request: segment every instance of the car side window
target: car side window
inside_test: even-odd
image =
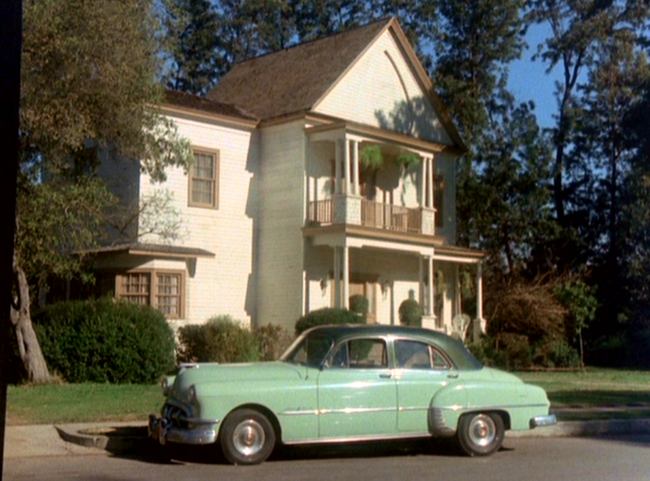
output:
[[[384,368],[388,368],[386,345],[384,341],[380,339],[354,339],[343,343],[338,346],[331,359],[330,366],[334,368],[353,368],[357,369]]]
[[[444,356],[435,348],[428,344],[416,341],[396,340],[394,344],[397,366],[404,369],[447,369],[450,367],[448,362]]]

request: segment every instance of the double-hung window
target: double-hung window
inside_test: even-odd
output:
[[[188,202],[190,206],[199,207],[218,208],[218,186],[219,164],[219,156],[217,151],[203,150],[194,149],[194,162],[190,170],[189,181],[189,197]]]

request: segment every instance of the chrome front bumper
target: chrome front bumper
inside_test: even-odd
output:
[[[532,429],[538,427],[550,426],[557,424],[557,420],[555,415],[549,414],[550,415],[538,416],[535,417],[530,420],[530,428]]]
[[[169,442],[181,444],[191,444],[195,445],[208,444],[216,442],[218,434],[218,422],[208,421],[201,421],[197,424],[193,424],[188,428],[181,428],[173,425],[169,420],[164,417],[160,418],[152,414],[149,416],[148,429],[149,437],[163,445]]]

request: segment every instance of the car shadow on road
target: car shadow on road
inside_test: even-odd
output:
[[[461,456],[459,451],[452,439],[432,439],[430,440],[407,440],[337,444],[289,446],[278,445],[267,462],[316,459],[359,458],[402,456]],[[227,464],[218,445],[196,446],[170,445],[162,446],[147,438],[145,430],[124,432],[117,428],[109,435],[109,439],[105,449],[115,457],[132,459],[154,464],[183,464],[188,463],[211,464]],[[123,435],[128,434],[128,439]]]

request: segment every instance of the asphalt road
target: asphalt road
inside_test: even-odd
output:
[[[161,460],[150,454],[129,455],[119,454],[21,458],[5,460],[4,480],[38,480],[86,480],[109,481],[144,480],[158,481],[175,480],[191,481],[222,480],[234,481],[243,480],[329,481],[344,480],[364,481],[393,480],[413,481],[417,480],[494,481],[518,480],[533,481],[565,480],[650,481],[650,435],[590,438],[540,438],[506,439],[503,450],[488,458],[469,458],[458,455],[446,444],[417,443],[361,446],[341,449],[304,448],[276,453],[270,461],[258,466],[235,467],[226,465],[207,451],[198,454],[179,452],[174,453],[178,460],[168,461]]]

